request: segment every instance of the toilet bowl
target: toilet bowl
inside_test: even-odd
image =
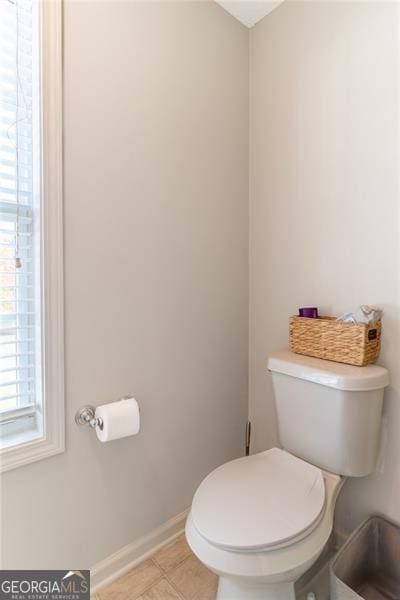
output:
[[[294,354],[285,349],[272,353],[267,364],[271,375],[282,449],[276,448],[226,463],[208,475],[195,493],[186,526],[186,537],[193,552],[207,567],[219,576],[217,600],[295,600],[295,582],[318,559],[332,532],[336,499],[346,477],[362,477],[374,471],[378,453],[383,392],[389,381],[387,369],[376,365],[357,367]]]
[[[315,561],[322,551],[332,531],[335,502],[343,481],[341,477],[321,470],[277,447],[265,452],[232,461],[213,471],[202,483],[195,494],[186,526],[186,537],[193,552],[208,568],[219,576],[217,600],[295,600],[294,583]]]

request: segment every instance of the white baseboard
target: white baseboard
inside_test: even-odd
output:
[[[103,560],[94,565],[90,570],[91,574],[91,593],[95,593],[115,580],[146,559],[163,546],[171,541],[183,532],[186,519],[189,511],[187,510],[172,518],[162,525],[148,534],[127,545]]]

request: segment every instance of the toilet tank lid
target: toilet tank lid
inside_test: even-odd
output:
[[[363,367],[359,367],[296,354],[287,349],[282,349],[271,353],[268,360],[268,370],[336,389],[350,391],[365,391],[385,388],[389,383],[389,373],[384,367],[376,365],[368,365]]]

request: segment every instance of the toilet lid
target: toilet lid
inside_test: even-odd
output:
[[[325,489],[324,480],[320,469],[278,448],[274,448],[265,452],[234,460],[216,469],[207,476],[200,485],[194,497],[192,505],[192,516],[194,525],[201,535],[215,545],[236,550],[254,550],[283,544],[292,538],[297,537],[315,524],[324,509],[325,497]]]

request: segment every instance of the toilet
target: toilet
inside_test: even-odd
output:
[[[319,557],[332,532],[335,506],[340,489],[347,477],[362,477],[374,472],[378,455],[383,392],[389,381],[388,370],[376,365],[357,367],[295,354],[284,348],[271,354],[268,361],[268,369],[271,373],[279,430],[281,448],[275,448],[246,457],[235,459],[217,468],[204,479],[195,493],[186,525],[186,538],[193,552],[204,565],[219,576],[217,600],[295,600],[294,583]]]

